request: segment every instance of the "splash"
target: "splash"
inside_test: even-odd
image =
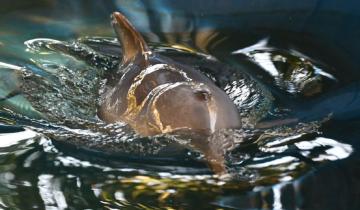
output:
[[[199,199],[215,200],[218,194],[235,191],[240,193],[261,191],[267,186],[296,180],[315,166],[349,157],[353,152],[352,146],[322,136],[319,130],[320,122],[300,123],[295,125],[279,126],[269,129],[256,129],[253,125],[269,113],[273,104],[271,93],[252,79],[247,74],[229,66],[223,65],[215,59],[187,48],[161,45],[151,45],[152,49],[167,56],[171,56],[179,62],[186,62],[205,74],[227,93],[236,105],[244,120],[244,128],[235,130],[222,130],[214,133],[210,140],[211,146],[220,150],[225,150],[228,170],[231,174],[231,179],[211,174],[203,163],[203,154],[188,148],[192,140],[173,135],[164,135],[147,138],[140,137],[125,124],[105,124],[96,117],[97,104],[105,79],[111,80],[121,76],[121,72],[116,72],[121,51],[119,45],[112,38],[92,37],[69,42],[47,39],[36,39],[25,42],[30,55],[29,64],[22,67],[15,67],[6,64],[2,65],[3,73],[13,82],[1,83],[2,96],[8,95],[15,89],[21,90],[17,96],[3,102],[14,101],[7,106],[2,105],[1,122],[5,123],[26,126],[27,137],[11,145],[4,142],[3,152],[15,147],[19,153],[15,159],[26,157],[20,168],[10,171],[0,183],[7,189],[13,188],[13,173],[24,168],[34,168],[44,164],[48,165],[48,170],[39,171],[35,185],[42,200],[46,200],[45,205],[63,207],[89,205],[84,203],[73,204],[66,193],[58,187],[65,185],[64,180],[73,181],[72,189],[79,192],[82,187],[86,186],[88,190],[102,206],[117,208],[129,206],[150,207],[156,206],[167,207],[181,206],[184,201],[191,203],[195,192],[200,195]],[[84,174],[93,174],[96,178],[88,184],[89,179],[83,179]],[[32,137],[28,129],[36,131]],[[79,174],[73,173],[80,170]],[[25,147],[22,141],[26,141]],[[62,175],[63,171],[68,175]]]

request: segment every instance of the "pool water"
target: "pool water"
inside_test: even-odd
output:
[[[289,4],[284,1],[280,6],[255,1],[253,6],[245,1],[201,4],[201,0],[195,1],[189,5],[164,1],[110,1],[106,3],[97,1],[38,1],[33,4],[18,0],[13,2],[4,2],[1,9],[0,28],[0,208],[7,209],[358,209],[360,192],[359,128],[360,124],[359,73],[357,30],[351,31],[336,20],[347,17],[349,27],[357,27],[360,23],[353,15],[351,8],[344,6],[336,8],[331,4]],[[105,79],[122,77],[114,73],[118,67],[122,52],[109,23],[109,14],[116,10],[123,12],[144,36],[153,51],[193,67],[210,78],[228,94],[238,109],[243,121],[243,128],[219,131],[210,137],[217,147],[225,145],[228,174],[224,176],[213,174],[208,168],[202,153],[191,146],[188,139],[174,135],[140,136],[124,123],[106,124],[95,115]],[[332,27],[324,23],[332,20]]]

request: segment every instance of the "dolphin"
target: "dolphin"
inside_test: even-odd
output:
[[[217,130],[224,129],[241,128],[241,120],[237,109],[227,94],[221,89],[215,85],[213,81],[194,68],[161,55],[151,50],[146,43],[141,35],[122,14],[118,12],[114,12],[111,16],[111,22],[122,48],[122,60],[117,73],[122,76],[117,80],[111,82],[107,82],[106,88],[101,97],[98,109],[98,117],[102,120],[108,123],[124,122],[128,124],[139,134],[143,136],[151,136],[161,134],[179,132],[190,132],[199,134],[205,136],[209,136]],[[215,155],[211,152],[204,151],[204,153],[223,161],[220,154]],[[221,167],[218,171],[223,171]]]

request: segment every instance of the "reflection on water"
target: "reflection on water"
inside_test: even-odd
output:
[[[336,78],[325,70],[322,70],[326,67],[322,67],[310,58],[293,49],[284,50],[272,48],[268,43],[268,39],[264,39],[249,47],[235,51],[231,54],[244,54],[260,66],[261,66],[264,71],[268,73],[273,80],[274,81],[270,81],[280,88],[293,95],[297,95],[312,96],[322,92],[325,87],[323,87],[325,82],[336,82]]]
[[[335,160],[347,158],[353,151],[352,146],[322,137],[319,128],[320,123],[316,122],[266,129],[254,129],[253,123],[265,116],[271,108],[272,100],[268,92],[264,91],[246,75],[211,58],[206,57],[186,48],[174,48],[169,46],[157,45],[151,46],[158,52],[195,66],[208,75],[227,92],[237,106],[243,117],[245,128],[237,130],[223,131],[214,134],[213,141],[231,138],[234,145],[228,146],[228,165],[231,178],[212,175],[204,166],[201,153],[187,149],[185,140],[169,136],[160,136],[153,138],[142,138],[133,133],[125,124],[106,125],[96,118],[96,102],[103,77],[117,67],[120,49],[113,39],[103,38],[83,38],[72,42],[64,42],[48,39],[36,39],[25,42],[27,49],[32,54],[29,58],[32,67],[16,68],[10,65],[3,65],[17,81],[21,90],[19,96],[26,98],[26,103],[11,97],[17,104],[5,110],[2,121],[14,119],[16,124],[22,124],[46,136],[27,130],[19,133],[10,134],[35,140],[28,143],[31,152],[15,156],[21,163],[21,167],[40,170],[30,176],[37,182],[25,181],[29,187],[35,187],[42,205],[48,208],[66,209],[71,206],[81,207],[90,205],[88,198],[98,206],[105,206],[109,208],[120,208],[125,206],[154,207],[170,207],[185,208],[199,199],[212,201],[225,192],[246,192],[281,182],[290,182],[300,177],[314,166]],[[4,83],[4,90],[11,93],[15,88]],[[76,202],[68,191],[73,192],[81,199]],[[22,145],[13,141],[7,146],[5,141],[5,150],[14,145]],[[8,172],[15,175],[21,168],[15,167]],[[22,102],[32,107],[22,112]],[[29,110],[41,114],[40,118],[34,118]],[[198,204],[198,208],[206,208],[210,203]],[[17,182],[11,175],[7,182]],[[220,74],[221,68],[227,70],[227,74]],[[23,205],[4,202],[4,205]],[[82,148],[81,154],[73,148]],[[111,158],[110,162],[105,160],[112,156],[121,159]],[[44,163],[48,170],[42,169]],[[136,161],[128,164],[127,160]],[[100,177],[94,179],[93,174]],[[93,176],[88,176],[89,170]],[[26,116],[19,116],[20,112]]]
[[[295,39],[283,39],[285,45],[278,45],[275,28],[287,26],[274,23],[274,32],[268,29],[261,32],[244,23],[253,20],[254,25],[263,25],[259,20],[267,14],[244,3],[240,12],[233,4],[221,3],[215,11],[209,4],[200,9],[196,0],[191,7],[179,2],[176,9],[172,9],[175,3],[119,0],[106,3],[87,3],[70,1],[64,6],[56,1],[45,1],[33,12],[8,11],[0,25],[3,29],[0,36],[0,208],[9,209],[180,209],[310,209],[355,209],[360,205],[353,195],[358,195],[359,176],[358,139],[356,119],[356,104],[351,106],[353,122],[341,122],[325,117],[332,112],[324,109],[324,115],[313,115],[310,120],[292,119],[299,111],[293,103],[308,101],[320,108],[326,98],[335,107],[340,100],[351,98],[347,93],[357,91],[354,87],[335,90],[338,86],[346,86],[345,81],[355,80],[339,73],[339,65],[344,61],[341,56],[334,62],[325,59],[317,49],[300,48]],[[225,143],[227,166],[229,174],[225,176],[214,175],[207,168],[201,152],[189,149],[187,139],[165,135],[148,138],[139,137],[125,124],[105,124],[96,117],[98,96],[105,79],[116,79],[122,76],[113,73],[119,63],[121,50],[111,31],[108,21],[108,14],[117,7],[127,15],[149,40],[159,42],[151,44],[152,49],[175,60],[189,64],[209,77],[230,96],[236,105],[243,120],[243,129],[218,131],[210,138],[218,144]],[[232,34],[223,27],[232,25],[237,33]],[[61,12],[60,7],[68,10],[69,18]],[[268,20],[276,20],[278,11]],[[341,109],[338,114],[347,109],[345,104]],[[285,5],[275,11],[286,10]],[[13,8],[19,8],[20,4],[13,4]],[[271,35],[266,43],[263,38]],[[228,15],[220,14],[227,10]],[[231,45],[225,46],[230,39]]]
[[[125,162],[116,166],[107,164],[103,162],[82,160],[65,154],[60,150],[56,149],[48,139],[34,137],[35,142],[24,139],[25,143],[19,142],[11,147],[2,147],[1,151],[2,169],[1,183],[2,191],[13,192],[5,195],[1,193],[3,207],[25,207],[30,204],[33,206],[62,209],[69,207],[83,208],[100,206],[112,208],[117,208],[135,206],[152,208],[159,207],[186,208],[190,205],[200,208],[207,208],[208,204],[204,202],[195,202],[200,199],[212,201],[219,196],[232,195],[241,197],[241,193],[250,192],[252,188],[255,193],[261,192],[264,198],[268,199],[273,195],[264,193],[269,190],[274,192],[274,208],[277,190],[281,190],[281,197],[286,196],[282,188],[293,180],[294,176],[293,172],[301,170],[308,170],[309,166],[314,167],[314,164],[335,159],[331,150],[340,150],[338,159],[344,158],[350,154],[352,149],[350,145],[342,144],[333,140],[320,137],[308,142],[292,138],[286,140],[270,141],[260,147],[262,151],[268,151],[247,158],[247,163],[241,163],[245,167],[237,169],[243,173],[240,180],[228,180],[209,174],[186,174],[187,169],[178,171],[171,169],[166,173],[166,167],[155,169],[142,164],[138,165]],[[269,189],[265,187],[270,177],[279,179],[284,184]],[[298,157],[299,153],[290,152],[291,148],[278,148],[282,146],[294,147],[305,154],[302,160]],[[27,199],[20,202],[16,201],[19,193],[27,195],[32,194],[31,199]],[[216,204],[227,203],[227,199],[223,199]],[[313,163],[307,163],[311,160],[304,157],[312,157]],[[266,205],[272,206],[271,198]],[[298,196],[303,196],[300,192]]]

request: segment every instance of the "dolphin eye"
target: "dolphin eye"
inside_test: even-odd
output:
[[[209,101],[211,97],[211,92],[209,90],[205,89],[196,89],[198,90],[194,90],[194,95],[195,93],[196,98],[202,101]]]

